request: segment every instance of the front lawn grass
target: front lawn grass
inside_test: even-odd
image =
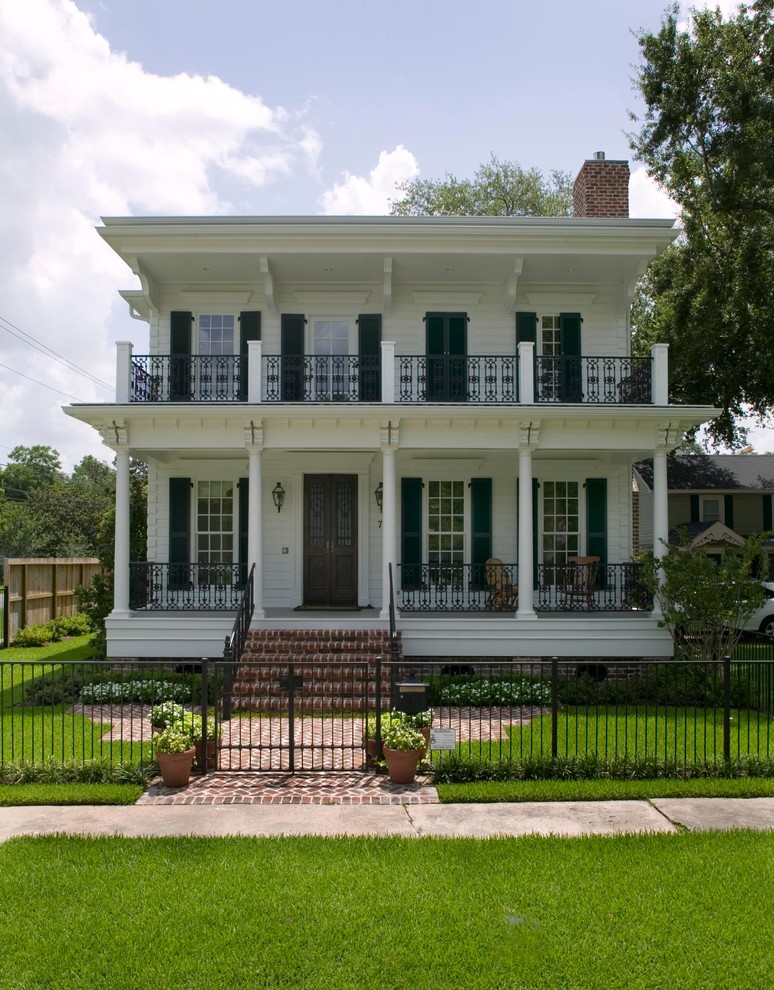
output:
[[[773,985],[771,891],[774,880],[774,834],[731,832],[576,839],[541,838],[474,840],[371,838],[199,839],[25,838],[0,845],[2,952],[0,956],[0,985],[7,990],[68,986],[104,990],[157,987],[280,988],[416,990],[421,987],[616,990],[705,990],[723,987],[754,990]]]
[[[661,797],[702,797],[745,798],[774,796],[774,778],[727,778],[613,780],[550,780],[490,781],[438,784],[437,789],[441,803],[480,803],[513,802],[637,800],[645,800]]]
[[[134,805],[144,791],[140,785],[124,784],[82,784],[78,783],[56,784],[31,783],[0,785],[0,807],[27,806],[98,805]]]
[[[2,670],[2,705],[4,710],[22,701],[22,684],[33,676],[40,676],[44,669],[47,676],[61,668],[49,666],[62,661],[84,661],[94,657],[95,650],[90,641],[91,634],[62,640],[44,647],[12,648],[0,652],[0,666]],[[26,665],[34,663],[46,664],[36,672]]]
[[[112,763],[131,763],[150,762],[152,758],[150,740],[144,742],[102,739],[110,730],[110,723],[96,723],[81,715],[68,714],[62,706],[17,709],[11,714],[4,712],[0,729],[0,764],[21,763],[43,763],[53,758],[55,761],[81,763],[91,760],[102,760]]]

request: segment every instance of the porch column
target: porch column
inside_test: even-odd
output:
[[[665,406],[669,405],[668,390],[668,344],[654,344],[651,348],[652,376],[651,389],[651,400],[653,405]]]
[[[251,422],[245,429],[249,461],[247,565],[248,573],[251,567],[255,565],[253,592],[254,618],[264,618],[263,599],[263,572],[262,565],[263,533],[262,518],[263,514],[262,465],[263,444],[262,439],[262,423]]]
[[[133,346],[131,342],[125,341],[118,341],[116,345],[116,404],[126,404],[130,402],[131,365]]]
[[[113,615],[128,615],[130,611],[129,604],[130,536],[130,487],[129,450],[127,446],[116,449],[116,487],[114,565],[114,602]]]
[[[391,404],[395,402],[395,342],[391,341],[381,341],[381,389],[382,403],[389,403]]]
[[[660,561],[666,554],[668,549],[668,496],[667,473],[667,453],[665,449],[656,449],[653,455],[653,547],[654,556]],[[662,615],[660,602],[657,598],[654,602],[653,615]],[[660,571],[660,582],[663,583],[663,572]]]
[[[255,564],[253,595],[254,616],[259,619],[264,617],[263,605],[262,558],[262,450],[251,449],[249,455],[249,491],[248,514],[248,571]]]
[[[250,404],[261,403],[261,383],[262,349],[262,341],[247,341],[248,353],[248,366],[247,373],[248,377],[247,400]]]
[[[519,588],[518,607],[516,615],[517,619],[531,619],[536,617],[533,601],[533,573],[534,569],[533,548],[533,496],[532,447],[521,447],[519,452],[518,543],[518,584]]]
[[[396,552],[397,535],[396,514],[396,471],[397,429],[392,423],[382,425],[382,456],[383,472],[382,476],[383,490],[382,523],[382,608],[380,614],[380,619],[388,619],[390,599],[389,565],[392,565],[394,587],[397,587]]]
[[[534,372],[535,368],[535,343],[521,341],[518,346],[519,403],[529,405],[534,404],[535,398]]]

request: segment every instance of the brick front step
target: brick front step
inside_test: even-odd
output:
[[[300,679],[301,687],[294,688],[294,705],[297,712],[360,711],[375,697],[375,658],[392,659],[389,632],[385,630],[274,629],[250,631],[232,689],[232,702],[235,709],[272,712],[287,711],[288,691],[280,682],[288,674],[288,664],[293,663],[295,677]],[[382,678],[382,692],[389,692],[389,672],[385,671]]]

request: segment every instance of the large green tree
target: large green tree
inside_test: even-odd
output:
[[[693,10],[686,25],[680,21],[677,4],[667,10],[658,33],[639,35],[641,60],[636,79],[646,107],[639,132],[629,136],[635,155],[680,206],[681,239],[651,265],[634,307],[635,347],[642,354],[655,340],[669,342],[672,394],[674,401],[716,405],[724,411],[709,428],[714,440],[737,446],[745,439],[737,417],[749,411],[764,417],[774,408],[774,93],[774,0],[759,0],[725,20],[718,10]]]
[[[500,160],[492,153],[490,160],[479,166],[472,179],[460,179],[447,172],[445,179],[435,180],[414,179],[398,186],[404,197],[391,203],[391,214],[403,216],[568,216],[572,211],[572,179],[569,173],[552,170],[546,178],[538,169],[523,169],[518,163]]]

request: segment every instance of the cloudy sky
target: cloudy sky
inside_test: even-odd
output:
[[[396,183],[416,176],[469,175],[492,153],[526,166],[574,172],[597,149],[611,158],[628,158],[629,112],[641,109],[631,81],[638,54],[634,31],[658,29],[666,0],[558,0],[540,5],[522,0],[393,0],[389,5],[353,0],[284,0],[283,4],[232,0],[0,0],[0,387],[3,391],[0,464],[16,444],[50,444],[59,450],[67,471],[87,452],[109,459],[92,430],[63,416],[62,403],[113,400],[115,339],[131,339],[140,354],[147,348],[147,327],[131,318],[116,290],[134,287],[134,278],[93,230],[100,216],[184,214],[387,214]],[[633,162],[632,215],[670,216],[671,204]],[[758,449],[774,449],[774,433],[755,435]]]

